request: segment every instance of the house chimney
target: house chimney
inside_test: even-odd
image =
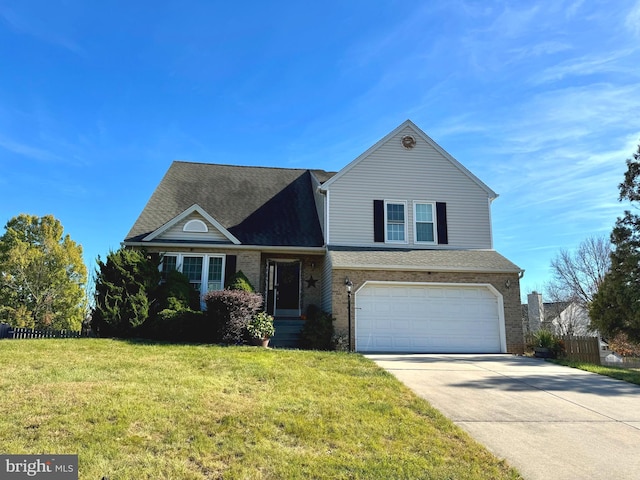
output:
[[[542,295],[536,291],[531,292],[533,293],[528,294],[527,301],[528,305],[528,309],[529,331],[534,332],[540,330],[542,322],[544,319],[544,307],[542,299]]]

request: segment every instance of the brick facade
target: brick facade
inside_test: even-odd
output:
[[[333,275],[332,288],[333,315],[336,319],[336,332],[348,332],[347,297],[347,291],[344,283],[347,276],[353,282],[352,295],[352,347],[355,342],[355,320],[356,297],[355,292],[367,281],[387,281],[406,282],[490,284],[503,296],[506,341],[507,353],[522,354],[524,349],[520,295],[519,278],[518,273],[483,273],[404,271],[372,270],[335,270]]]

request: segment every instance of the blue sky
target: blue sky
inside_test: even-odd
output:
[[[549,263],[561,248],[572,250],[589,235],[607,235],[624,208],[617,200],[626,162],[640,142],[640,0],[504,1],[487,0],[268,2],[189,1],[88,2],[84,0],[0,1],[0,225],[19,213],[53,214],[84,249],[86,264],[93,270],[96,257],[117,249],[171,162],[176,159],[203,162],[339,170],[406,119],[410,119],[500,195],[492,209],[495,248],[526,271],[521,286],[523,293],[542,288],[549,279]]]

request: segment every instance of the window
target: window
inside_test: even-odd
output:
[[[177,257],[174,255],[164,255],[162,259],[161,276],[162,280],[166,280],[169,272],[177,269]]]
[[[402,203],[396,202],[386,202],[385,207],[386,240],[388,242],[406,243],[406,225],[405,216],[406,205],[403,201]]]
[[[414,205],[415,232],[415,243],[435,243],[436,239],[434,216],[434,203],[420,203],[416,202]]]
[[[183,257],[182,273],[190,280],[188,281],[192,284],[196,291],[200,292],[202,284],[202,276],[203,258],[199,256],[197,257]]]
[[[209,257],[208,281],[207,288],[208,291],[217,290],[222,290],[223,286],[222,279],[223,275],[222,264],[222,257]]]
[[[168,272],[172,270],[177,270],[184,274],[189,280],[189,283],[200,293],[205,293],[208,291],[223,289],[224,283],[225,255],[187,255],[179,254],[165,254],[162,259],[162,263],[160,268],[163,280],[166,280]]]
[[[189,220],[184,226],[182,231],[187,232],[204,233],[208,232],[208,228],[206,224],[201,220],[197,219]]]

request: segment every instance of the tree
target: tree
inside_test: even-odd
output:
[[[618,219],[611,235],[611,241],[614,247],[611,257],[611,266],[591,304],[590,311],[593,326],[606,336],[612,336],[622,333],[627,335],[629,340],[636,342],[640,342],[640,216],[627,209],[624,216]],[[619,201],[630,201],[632,207],[637,208],[637,203],[640,199],[640,144],[632,159],[627,159],[627,169],[624,182],[619,185],[620,192]]]
[[[577,249],[573,254],[563,248],[551,262],[551,267],[553,275],[553,279],[547,287],[550,297],[557,302],[562,301],[576,303],[582,308],[587,309],[610,268],[611,245],[608,239],[604,237],[590,237],[579,244]]]
[[[71,239],[69,235],[64,235],[61,223],[51,215],[40,217],[33,215],[21,214],[7,222],[4,235],[0,239],[0,319],[16,326],[79,330],[86,315],[88,303],[84,288],[87,280],[87,270],[82,258],[82,247]]]
[[[150,317],[150,309],[153,305],[160,280],[160,273],[158,269],[158,263],[141,251],[121,248],[117,251],[108,253],[105,263],[98,257],[98,268],[96,272],[95,303],[92,318],[92,327],[101,336],[112,336],[129,337]]]

